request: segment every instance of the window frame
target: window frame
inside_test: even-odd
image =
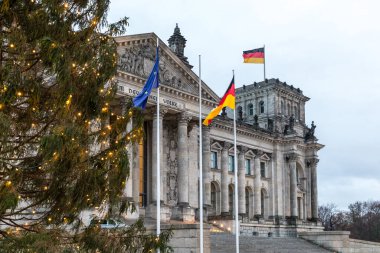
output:
[[[214,151],[211,151],[210,156],[210,168],[213,169],[218,169],[218,152]]]
[[[259,103],[259,110],[260,114],[264,114],[265,112],[265,105],[264,101],[261,100]]]
[[[266,178],[266,166],[267,168],[266,164],[266,161],[260,161],[260,175],[262,178]]]
[[[248,106],[248,114],[251,116],[255,115],[254,114],[254,107],[252,103],[249,103]]]
[[[234,169],[235,162],[234,161],[234,157],[233,155],[229,155],[228,162],[228,172],[234,172],[235,167]]]
[[[251,159],[247,158],[245,160],[245,175],[251,175],[252,171]],[[247,163],[248,165],[248,171],[247,168]]]

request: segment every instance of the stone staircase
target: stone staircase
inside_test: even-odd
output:
[[[300,238],[276,238],[256,237],[240,236],[240,253],[332,253],[333,251],[327,250]],[[210,237],[211,243],[211,253],[231,253],[235,252],[235,235],[228,233],[222,233],[211,233]]]

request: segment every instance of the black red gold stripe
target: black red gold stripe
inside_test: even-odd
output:
[[[204,125],[208,126],[217,115],[219,115],[220,111],[225,107],[228,107],[232,109],[235,109],[235,89],[234,78],[233,78],[226,92],[222,98],[218,106],[212,110],[203,122]]]

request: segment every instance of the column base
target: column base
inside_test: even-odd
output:
[[[274,215],[276,216],[271,216],[274,221],[276,225],[286,225],[287,223],[285,218],[284,220],[284,217],[280,215]]]
[[[289,225],[297,225],[298,216],[288,216],[290,217],[286,217]]]
[[[188,204],[182,203],[183,204],[173,207],[172,212],[171,219],[186,222],[194,222],[195,220],[195,209],[189,206]]]
[[[166,206],[168,205],[161,204],[160,207],[160,220],[164,222],[166,222],[170,221],[171,213],[170,207]],[[154,219],[157,219],[157,207],[155,203],[154,204],[150,204],[146,209],[145,216]]]
[[[140,208],[139,203],[136,203],[132,200],[128,200],[131,205],[133,205],[135,210],[132,213],[132,208],[127,208],[129,209],[125,212],[121,214],[122,217],[128,220],[137,220],[140,216]]]
[[[233,218],[230,212],[221,212],[221,218],[224,219],[232,219]]]
[[[249,222],[248,215],[245,213],[239,213],[239,220],[242,222]]]
[[[209,211],[211,208],[211,206],[209,205],[204,205],[203,208],[203,221],[206,222],[208,221]],[[201,209],[197,208],[195,210],[195,220],[198,221],[200,220],[200,210]]]

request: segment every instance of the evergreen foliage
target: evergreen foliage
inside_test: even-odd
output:
[[[79,215],[84,210],[101,210],[108,215],[117,215],[134,208],[123,195],[129,173],[127,145],[131,143],[139,142],[143,136],[141,111],[131,107],[131,101],[116,97],[115,80],[117,61],[116,43],[113,37],[124,33],[129,20],[125,17],[115,24],[108,24],[106,20],[109,0],[1,0],[0,5],[0,39],[1,43],[0,62],[0,252],[149,252],[159,247],[164,251],[171,232],[165,232],[158,238],[147,233],[141,221],[125,230],[105,231],[96,227],[84,228]],[[133,128],[126,132],[127,125],[133,117]]]

